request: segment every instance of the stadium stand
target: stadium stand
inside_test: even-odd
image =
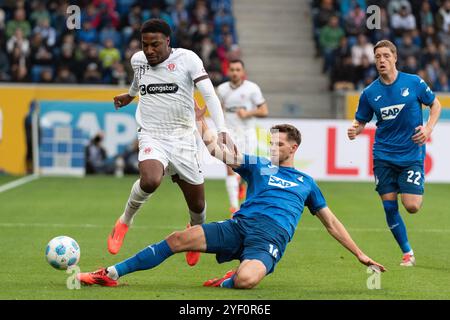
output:
[[[240,54],[232,9],[232,0],[107,0],[81,1],[49,0],[16,1],[2,0],[0,4],[0,81],[46,83],[126,84],[132,81],[132,71],[129,61],[133,53],[140,50],[140,38],[139,29],[142,22],[150,18],[162,18],[170,24],[173,30],[172,45],[191,49],[201,57],[215,85],[225,81],[229,59],[238,58]],[[81,10],[81,30],[71,30],[66,27],[67,9],[68,5],[78,5]]]
[[[241,0],[233,2],[237,29],[239,36],[239,43],[249,76],[249,79],[259,84],[268,103],[270,117],[293,118],[327,118],[334,117],[334,113],[330,105],[331,95],[327,90],[327,77],[321,73],[321,67],[320,60],[314,57],[314,43],[311,37],[312,29],[310,5],[308,1],[290,0],[258,0],[255,6],[255,0]]]
[[[391,39],[398,47],[398,66],[401,71],[419,74],[430,86],[434,91],[449,92],[450,88],[450,0],[429,0],[425,1],[387,0],[382,1],[348,0],[335,1],[331,0],[313,0],[311,4],[313,15],[313,31],[317,54],[324,58],[323,72],[327,73],[330,78],[330,90],[346,90],[361,89],[374,80],[377,76],[371,53],[375,43],[381,39]],[[374,4],[380,6],[381,29],[368,30],[365,26],[366,22],[365,12],[367,7]]]

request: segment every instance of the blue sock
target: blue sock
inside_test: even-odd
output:
[[[160,242],[147,247],[138,253],[134,256],[122,262],[115,265],[115,267],[120,277],[127,274],[140,270],[145,270],[153,268],[157,266],[173,254],[172,251],[168,245],[166,239]]]
[[[398,209],[398,204],[397,200],[384,200],[383,204],[386,216],[387,223],[390,229],[401,249],[403,253],[407,253],[411,251],[411,248],[408,240],[406,228]]]
[[[236,274],[233,275],[233,276],[228,279],[227,279],[221,283],[220,287],[229,288],[234,288],[234,280],[236,276]]]

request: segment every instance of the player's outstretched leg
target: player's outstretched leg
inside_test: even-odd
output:
[[[383,200],[383,205],[386,216],[386,220],[389,227],[394,237],[401,249],[403,253],[403,258],[401,264],[403,266],[414,266],[415,262],[414,254],[409,243],[407,235],[406,227],[402,218],[399,212],[398,204],[398,200]]]
[[[82,273],[78,274],[78,278],[81,283],[87,285],[97,284],[103,286],[114,286],[118,285],[117,281],[121,276],[140,270],[144,270],[152,268],[158,265],[174,253],[169,246],[167,241],[163,240],[144,249],[132,257],[122,262],[107,268],[103,268],[91,273]]]
[[[202,252],[206,251],[206,241],[203,228],[199,226],[195,226],[185,230],[172,233],[166,239],[145,248],[135,255],[119,263],[107,268],[103,268],[91,273],[81,273],[76,276],[82,284],[89,285],[97,284],[103,286],[117,286],[119,278],[127,274],[141,270],[145,270],[153,268],[157,266],[174,254],[180,252],[184,252],[190,250]]]

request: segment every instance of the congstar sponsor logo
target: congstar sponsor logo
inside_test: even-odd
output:
[[[383,120],[391,120],[396,118],[403,108],[404,108],[405,104],[397,104],[399,105],[394,105],[386,107],[380,109],[381,113],[381,116]]]
[[[175,93],[177,92],[179,88],[177,84],[171,83],[166,83],[162,84],[150,84],[146,86],[147,85],[140,85],[140,91],[141,95],[150,94],[162,94]]]

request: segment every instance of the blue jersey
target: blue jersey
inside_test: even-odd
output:
[[[235,170],[248,184],[246,201],[241,206],[240,210],[236,212],[234,216],[253,217],[259,215],[264,215],[269,217],[286,231],[291,239],[294,233],[303,211],[305,205],[309,207],[310,212],[314,214],[318,211],[326,206],[326,202],[320,190],[314,180],[309,176],[291,167],[275,166],[268,159],[254,156],[244,155],[244,162],[240,167]]]
[[[405,73],[399,71],[397,79],[392,84],[388,85],[384,84],[379,78],[362,91],[355,119],[361,122],[369,122],[375,113],[377,120],[377,127],[373,149],[374,159],[389,161],[396,164],[405,165],[419,161],[423,162],[425,157],[425,145],[420,146],[412,141],[412,137],[415,133],[415,128],[423,124],[422,104],[430,105],[434,102],[435,96],[426,83],[419,76]]]

